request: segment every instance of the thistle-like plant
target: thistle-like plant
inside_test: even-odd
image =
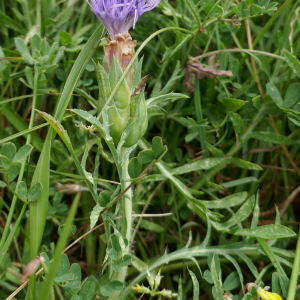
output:
[[[87,0],[92,10],[100,21],[106,28],[108,32],[106,43],[103,48],[104,52],[104,57],[102,65],[98,64],[98,69],[102,90],[100,90],[101,96],[100,110],[104,107],[113,89],[114,89],[126,68],[132,59],[137,42],[133,40],[128,31],[132,26],[134,28],[139,17],[145,12],[154,9],[161,0],[133,0],[129,1],[125,0]],[[107,110],[107,114],[110,125],[110,133],[115,143],[118,144],[124,129],[131,125],[131,130],[123,146],[126,147],[134,146],[144,134],[147,128],[147,108],[143,92],[145,85],[145,81],[140,78],[141,65],[135,64],[126,75],[125,79],[120,86],[114,96]]]

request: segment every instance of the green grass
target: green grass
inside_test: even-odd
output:
[[[104,57],[103,48],[107,34],[85,1],[24,0],[7,2],[0,0],[0,218],[0,299],[7,299],[95,299],[157,299],[171,293],[179,299],[196,299],[199,292],[203,299],[222,299],[222,293],[230,291],[233,299],[254,299],[257,289],[243,291],[245,284],[254,282],[260,287],[267,285],[286,300],[298,299],[299,237],[299,198],[298,193],[300,150],[300,82],[298,1],[279,1],[276,7],[266,1],[201,1],[194,0],[162,1],[156,9],[143,15],[129,32],[137,43],[133,59],[109,93],[106,103],[101,106],[103,74],[98,73]],[[126,139],[124,134],[118,147],[110,138],[109,106],[113,104],[124,81],[143,56],[141,77],[148,76],[144,93],[148,109],[148,129],[138,145],[129,150],[121,145]],[[48,270],[43,270],[14,295],[26,264],[42,253]],[[15,152],[27,143],[34,149],[17,160]],[[39,181],[43,189],[31,203],[30,190]],[[159,285],[151,287],[151,276],[155,277],[161,268],[163,277]],[[232,71],[232,76],[211,76],[211,66],[216,74],[222,71]],[[149,288],[134,292],[130,285],[135,288],[139,284]],[[34,49],[42,53],[39,58]],[[132,235],[135,240],[127,244]]]

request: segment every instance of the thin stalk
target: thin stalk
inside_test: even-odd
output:
[[[196,114],[196,119],[198,123],[203,120],[202,107],[201,103],[200,88],[199,80],[195,80],[194,99]],[[205,129],[202,127],[198,127],[198,131],[201,148],[201,151],[205,151],[203,153],[203,157],[206,158],[210,157],[209,156],[209,154],[206,150],[205,139],[206,141],[205,133]]]
[[[181,231],[180,220],[178,211],[178,207],[175,193],[173,184],[171,184],[172,196],[173,196],[174,204],[174,208],[176,212],[176,215],[178,230],[180,244],[180,248],[181,248],[183,244],[182,239],[182,235]]]
[[[273,267],[273,264],[271,263],[267,265],[266,265],[259,274],[260,275],[256,278],[255,283],[255,284],[259,284],[263,277],[267,272],[269,269]]]
[[[294,262],[293,265],[292,274],[290,279],[290,283],[288,293],[287,300],[294,300],[295,298],[297,282],[298,282],[298,274],[300,266],[300,229],[299,231],[297,245],[296,249]]]
[[[0,243],[0,247],[1,251],[4,244],[7,238],[8,233],[17,201],[17,197],[18,196],[14,195],[10,208],[9,212],[5,226],[1,239]],[[39,70],[35,69],[34,80],[34,92],[33,96],[32,109],[29,126],[29,129],[33,128],[35,117],[35,109],[37,97],[37,91],[38,75],[38,71]],[[22,163],[21,167],[20,172],[17,183],[17,186],[23,179],[24,171],[25,173],[26,160]],[[32,138],[30,133],[27,137],[26,144],[30,144]]]
[[[267,53],[269,52],[255,50],[243,49],[223,49],[214,51],[204,54],[200,55],[196,57],[193,57],[193,59],[200,59],[211,56],[223,53],[225,52],[230,53],[241,53],[239,52],[246,53],[250,53],[268,56],[273,58],[276,59],[285,61],[287,60],[283,57],[272,53]]]
[[[132,191],[130,187],[122,197],[123,209],[123,213],[125,217],[125,219],[123,216],[123,219],[126,223],[126,232],[125,236],[128,241],[128,245],[125,250],[125,254],[128,254],[129,252],[131,239],[132,229]],[[127,158],[123,168],[122,171],[121,186],[121,191],[123,191],[130,186],[130,181],[124,180],[129,178],[128,169],[129,158]],[[121,153],[121,157],[123,157],[127,149],[126,148],[122,148]]]
[[[1,264],[10,245],[16,232],[21,221],[22,217],[26,210],[27,205],[25,204],[24,204],[17,220],[11,232],[8,237],[8,238],[5,239],[5,242],[2,248],[1,247],[0,256],[0,264]]]
[[[274,253],[270,247],[264,239],[260,238],[256,238],[258,242],[264,251],[267,256],[268,256],[270,260],[273,264],[275,268],[278,272],[278,273],[282,275],[286,275],[281,265],[276,257]],[[299,250],[299,255],[300,253],[300,248]],[[297,271],[298,273],[298,268]],[[300,256],[299,257],[300,259]]]
[[[38,33],[40,37],[42,32],[41,23],[42,25],[41,18],[41,0],[37,0],[36,3],[36,21],[37,33]]]

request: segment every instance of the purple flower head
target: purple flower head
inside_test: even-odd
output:
[[[127,33],[130,28],[135,26],[135,24],[140,16],[145,12],[149,11],[153,9],[159,4],[160,0],[86,0],[97,17],[101,23],[105,26],[112,38],[117,34],[123,33],[123,32]]]

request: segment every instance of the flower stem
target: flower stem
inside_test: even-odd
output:
[[[290,283],[288,293],[287,300],[294,300],[295,298],[296,289],[298,278],[298,274],[300,266],[300,229],[299,231],[297,245],[296,249],[294,262],[293,265],[292,274],[290,279]]]
[[[131,239],[132,231],[132,200],[132,192],[131,188],[123,195],[122,199],[123,213],[123,225],[125,225],[126,231],[124,229],[126,239],[128,240],[128,245],[125,250],[125,254],[129,253]],[[129,158],[127,158],[123,168],[122,171],[121,186],[121,190],[123,191],[130,185],[130,181],[124,180],[129,178],[128,172],[128,168]],[[123,157],[127,149],[128,148],[122,148],[121,151],[121,159],[123,159]]]
[[[132,191],[130,187],[122,197],[122,205],[123,211],[122,226],[121,231],[123,236],[125,236],[128,241],[128,245],[125,249],[124,254],[129,254],[132,232]],[[121,186],[121,191],[123,192],[130,186],[131,182],[125,179],[129,178],[128,172],[128,168],[129,158],[126,158],[125,164],[124,162],[123,165],[120,178]],[[114,274],[113,280],[118,280],[125,284],[125,279],[127,272],[127,267],[123,267],[121,271]],[[114,291],[112,295],[108,298],[111,300],[117,299],[120,295],[120,291]],[[127,148],[123,147],[121,150],[121,162],[123,161]]]

